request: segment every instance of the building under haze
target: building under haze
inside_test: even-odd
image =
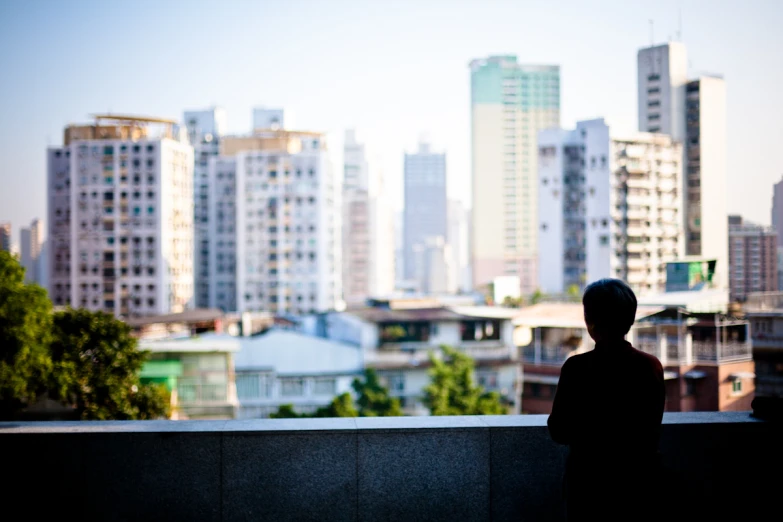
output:
[[[452,199],[448,201],[448,228],[446,240],[450,247],[452,260],[453,279],[448,286],[454,291],[468,292],[472,289],[470,267],[470,214],[461,201]]]
[[[682,213],[684,249],[683,255],[704,257],[716,260],[715,284],[721,288],[728,288],[728,261],[726,135],[727,131],[726,110],[726,88],[723,78],[705,75],[690,81],[687,77],[687,53],[684,44],[675,41],[660,45],[641,49],[638,53],[638,103],[639,131],[670,134],[674,140],[683,143]]]
[[[783,246],[783,179],[773,185],[773,194],[771,214],[771,224],[776,232],[779,246]]]
[[[97,116],[94,124],[68,126],[65,130],[63,146],[48,148],[48,200],[49,284],[50,296],[55,306],[67,305],[103,311],[124,317],[150,315],[181,311],[193,305],[193,148],[177,133],[173,120],[107,115]]]
[[[0,222],[0,251],[11,252],[11,222]]]
[[[334,309],[338,304],[341,294],[340,253],[340,228],[335,189],[324,136],[320,133],[277,129],[258,129],[252,135],[221,138],[221,155],[211,158],[209,166],[209,191],[210,195],[208,244],[209,266],[209,306],[228,311],[269,311],[275,313],[309,313]]]
[[[417,265],[417,261],[422,258],[416,253],[422,251],[437,237],[445,241],[448,235],[447,218],[448,214],[447,195],[446,155],[442,153],[431,152],[429,143],[420,143],[417,153],[405,153],[404,166],[404,274],[406,280],[414,281],[426,271],[424,267]]]
[[[206,308],[209,304],[209,267],[208,244],[209,225],[208,221],[210,196],[208,174],[209,159],[219,154],[220,139],[227,131],[227,117],[224,109],[216,107],[203,110],[185,111],[184,116],[184,122],[190,142],[194,149],[194,268],[195,290],[195,305],[200,308]]]
[[[742,216],[730,216],[728,220],[729,235],[730,299],[744,301],[748,294],[760,292],[770,292],[778,290],[777,257],[777,234],[774,229],[756,224],[744,222]]]
[[[491,283],[497,276],[519,276],[522,293],[531,293],[537,288],[537,220],[538,204],[537,181],[537,138],[539,130],[560,126],[560,71],[557,65],[527,65],[518,63],[516,56],[492,56],[471,61],[472,177],[472,256],[473,286],[477,288]]]
[[[43,245],[43,224],[39,219],[34,219],[29,228],[22,228],[20,235],[20,256],[22,265],[25,269],[25,281],[41,284],[44,279],[41,266]]]
[[[344,150],[344,172],[342,192],[342,258],[343,292],[344,300],[350,305],[363,304],[368,297],[386,295],[394,291],[394,245],[392,216],[383,187],[383,178],[370,170],[366,157],[364,144],[357,142],[354,130],[348,130],[345,135]]]
[[[612,136],[603,119],[578,122],[575,130],[549,129],[539,134],[539,269],[541,289],[549,293],[562,293],[574,284],[583,287],[586,282],[608,277],[623,279],[640,295],[665,291],[666,281],[666,262],[679,257],[682,233],[680,214],[681,145],[664,134],[640,133],[628,136]]]

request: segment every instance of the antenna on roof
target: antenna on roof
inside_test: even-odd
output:
[[[682,42],[682,12],[681,8],[679,9],[678,10],[678,20],[677,39],[678,41]]]
[[[653,47],[654,45],[654,22],[651,18],[647,21],[649,22],[650,30],[650,46]]]

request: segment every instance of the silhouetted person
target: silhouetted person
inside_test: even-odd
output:
[[[554,441],[569,446],[564,483],[568,520],[651,520],[660,518],[661,490],[659,485],[658,446],[665,396],[662,366],[658,359],[635,349],[624,339],[635,320],[637,301],[633,291],[621,280],[603,279],[588,285],[583,296],[584,315],[589,335],[597,342],[594,350],[568,358],[562,367],[552,412],[548,420],[549,431]]]

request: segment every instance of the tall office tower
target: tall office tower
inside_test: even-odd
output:
[[[368,297],[389,295],[394,289],[394,246],[392,217],[383,185],[383,178],[376,172],[371,172],[366,159],[364,145],[356,141],[355,131],[349,130],[345,133],[344,154],[344,175],[342,191],[342,241],[343,245],[342,266],[344,299],[349,306],[363,304]]]
[[[208,175],[209,158],[219,155],[220,139],[227,133],[227,118],[224,108],[213,107],[205,110],[185,111],[183,119],[185,124],[190,142],[194,149],[194,262],[195,306],[199,308],[207,308],[209,301],[209,266],[208,243],[209,225],[208,221],[210,197]]]
[[[41,272],[40,262],[43,243],[43,223],[39,220],[34,218],[29,228],[22,228],[20,236],[21,239],[20,244],[21,264],[25,269],[25,280],[28,282],[33,282],[41,284],[43,279]]]
[[[269,311],[275,313],[306,313],[330,310],[339,306],[341,293],[340,254],[340,226],[335,189],[323,134],[269,129],[243,137],[223,137],[220,156],[211,159],[209,169],[210,190],[209,227],[210,306],[229,311]]]
[[[11,252],[11,222],[0,222],[0,251]]]
[[[522,293],[533,293],[537,286],[537,210],[538,206],[537,183],[537,137],[540,130],[560,126],[560,66],[518,64],[516,56],[493,56],[471,61],[472,121],[472,263],[474,288],[485,286],[500,276],[518,276]]]
[[[681,215],[684,233],[683,255],[717,260],[714,281],[719,288],[728,288],[728,254],[726,146],[726,93],[723,78],[704,76],[687,81],[687,55],[684,43],[670,42],[659,46],[640,49],[638,55],[639,130],[668,134],[683,144],[683,159],[684,173],[682,181],[683,207]]]
[[[625,137],[612,136],[603,119],[578,122],[576,131],[550,130],[541,133],[539,155],[539,193],[540,263],[542,291],[554,293],[564,292],[571,285],[578,285],[608,277],[623,279],[640,295],[665,291],[666,262],[678,257],[682,241],[680,180],[682,173],[682,146],[667,135],[644,133]]]
[[[450,263],[453,271],[453,279],[448,286],[450,292],[462,291],[467,292],[471,290],[470,279],[470,268],[469,261],[470,257],[469,242],[469,213],[462,202],[458,200],[448,200],[448,228],[446,240],[450,247],[451,255]]]
[[[126,317],[178,312],[191,306],[193,301],[193,150],[183,133],[177,133],[173,120],[113,115],[98,115],[94,124],[69,126],[65,129],[63,146],[48,148],[48,197],[49,289],[53,303],[104,311]]]
[[[729,216],[727,221],[729,230],[730,292],[730,299],[743,301],[749,293],[760,292],[770,292],[778,290],[777,234],[774,229],[751,223],[745,223],[741,216]]]
[[[404,165],[404,272],[405,280],[414,280],[417,274],[421,273],[421,268],[417,266],[416,245],[425,245],[429,238],[438,237],[447,238],[447,193],[446,160],[445,154],[432,152],[429,144],[421,142],[416,153],[405,154]]]

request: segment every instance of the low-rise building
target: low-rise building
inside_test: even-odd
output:
[[[753,397],[753,366],[747,321],[729,318],[719,313],[690,312],[678,306],[640,306],[637,311],[637,321],[627,338],[638,349],[656,356],[662,362],[666,384],[666,411],[711,411],[748,410]],[[522,397],[522,411],[529,413],[550,413],[562,365],[569,356],[591,350],[594,346],[584,323],[582,306],[574,303],[545,303],[526,308],[514,319],[514,339],[521,348],[525,379]],[[606,405],[596,405],[597,408],[610,407],[610,396]]]
[[[361,346],[365,366],[376,370],[388,387],[391,395],[399,398],[404,411],[413,415],[428,414],[423,401],[425,388],[429,383],[430,354],[439,354],[441,345],[448,345],[472,357],[475,364],[475,382],[489,391],[498,392],[511,413],[519,413],[520,391],[522,376],[518,351],[514,344],[511,320],[519,310],[498,307],[476,306],[447,306],[435,303],[428,305],[420,300],[372,301],[372,306],[326,317],[329,338]]]
[[[233,354],[240,349],[238,339],[225,335],[209,333],[199,336],[157,340],[140,340],[139,349],[151,352],[150,358],[144,365],[141,372],[141,381],[165,384],[172,394],[173,419],[230,419],[235,417],[238,404],[235,384]]]
[[[772,416],[783,417],[783,292],[770,292],[766,293],[749,294],[745,306],[746,316],[751,325],[752,333],[753,358],[755,363],[755,377],[756,397],[753,406],[754,412],[763,417]]]
[[[280,406],[290,403],[298,414],[313,413],[319,408],[329,405],[335,396],[352,391],[352,381],[361,375],[363,369],[361,349],[355,346],[309,335],[295,331],[273,329],[263,334],[239,339],[241,347],[235,358],[237,393],[240,405],[238,418],[264,418],[277,411]]]

